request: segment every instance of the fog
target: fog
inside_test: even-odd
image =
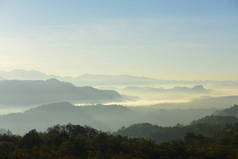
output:
[[[235,86],[236,82],[228,81],[188,81],[160,80],[142,77],[123,75],[119,76],[97,75],[86,75],[75,77],[66,77],[51,75],[36,71],[15,70],[15,71],[1,73],[0,88],[0,123],[2,128],[9,129],[16,134],[23,134],[32,129],[36,129],[40,131],[44,131],[49,127],[56,124],[64,124],[71,123],[85,125],[104,131],[114,132],[123,127],[138,123],[144,123],[146,122],[162,126],[174,126],[179,123],[185,125],[189,124],[193,121],[214,113],[219,110],[230,107],[238,103],[238,87],[230,87],[231,84]]]
[[[21,0],[0,0],[0,159],[136,159],[201,159],[214,158],[232,159],[238,157],[238,83],[238,16],[236,0],[117,0]]]

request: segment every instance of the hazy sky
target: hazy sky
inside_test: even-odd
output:
[[[0,0],[0,70],[21,69],[30,69],[39,70],[44,72],[65,75],[73,75],[86,73],[103,74],[125,74],[149,76],[165,79],[238,79],[238,0]]]

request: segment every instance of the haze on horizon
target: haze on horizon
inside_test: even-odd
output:
[[[15,158],[19,159],[32,158],[64,158],[125,159],[138,158],[145,159],[174,158],[217,158],[232,159],[238,156],[238,142],[229,142],[237,139],[238,129],[238,12],[238,0],[61,0],[0,0],[0,158]]]
[[[55,1],[42,0],[40,1],[34,0],[30,1],[26,0],[0,0],[0,70],[22,69],[31,70],[37,70],[51,74],[66,75],[76,75],[88,73],[93,74],[123,74],[145,76],[163,79],[196,80],[204,80],[208,79],[217,80],[238,80],[238,65],[237,61],[238,57],[238,20],[238,3],[234,0],[202,0],[198,1],[184,0],[180,1],[172,0],[167,1],[163,0],[144,0],[136,1],[122,0],[118,1],[100,0],[92,0],[88,1],[78,0],[67,1],[63,0]]]

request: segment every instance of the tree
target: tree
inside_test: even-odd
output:
[[[32,130],[25,135],[22,139],[22,143],[23,147],[30,148],[28,149],[35,147],[33,146],[38,146],[42,144],[43,141],[39,133],[34,129],[35,130]]]

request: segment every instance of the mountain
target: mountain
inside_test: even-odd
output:
[[[22,134],[31,129],[36,128],[39,130],[44,130],[51,125],[72,123],[76,124],[87,125],[96,128],[100,130],[109,131],[114,131],[119,129],[120,127],[127,126],[137,123],[147,122],[163,126],[173,126],[177,124],[177,123],[188,124],[195,119],[199,119],[207,115],[211,115],[216,110],[212,109],[198,109],[176,110],[156,110],[152,109],[149,111],[144,110],[137,107],[126,107],[118,105],[100,105],[76,106],[71,104],[67,102],[56,103],[43,105],[30,109],[22,113],[17,113],[5,115],[0,116],[0,124],[2,128],[8,129],[15,133],[19,133]]]
[[[82,85],[145,85],[158,83],[159,80],[150,78],[136,76],[124,75],[97,75],[89,74],[85,74],[78,77],[77,78],[78,83]]]
[[[123,90],[127,91],[143,93],[208,93],[211,91],[205,88],[201,85],[197,85],[191,88],[189,87],[175,87],[168,89],[162,88],[146,87],[127,87]]]
[[[76,85],[83,86],[87,85],[88,86],[140,86],[166,84],[188,85],[209,84],[216,86],[214,87],[229,88],[237,88],[238,86],[238,81],[225,81],[203,80],[190,80],[192,81],[184,80],[164,80],[146,77],[141,76],[121,75],[115,75],[85,74],[78,76],[64,76],[50,75],[39,71],[33,70],[27,70],[15,69],[17,70],[7,71],[0,71],[0,80],[4,80],[2,79],[9,80],[44,80],[53,78],[64,81],[70,82]]]
[[[76,124],[87,125],[96,128],[100,130],[109,131],[114,131],[124,126],[126,127],[138,123],[150,123],[155,125],[159,125],[165,127],[170,127],[175,125],[178,123],[185,125],[189,124],[194,120],[200,119],[206,116],[210,116],[216,112],[221,105],[218,105],[219,107],[210,108],[210,104],[217,104],[213,102],[202,102],[203,104],[207,104],[209,105],[203,105],[203,108],[196,107],[191,109],[188,104],[194,104],[193,102],[181,104],[179,109],[171,109],[167,108],[163,109],[160,107],[155,106],[139,107],[126,107],[118,105],[100,105],[78,106],[73,105],[67,102],[59,102],[61,103],[50,104],[39,106],[26,111],[22,113],[18,113],[5,115],[0,116],[0,124],[2,128],[9,129],[14,133],[18,133],[22,134],[31,129],[36,128],[39,130],[44,130],[51,125],[72,123]],[[229,103],[229,100],[225,100],[223,104],[227,102]],[[223,109],[226,105],[222,105]]]
[[[73,77],[61,77],[59,76],[54,78],[56,78],[62,80],[71,82],[77,85],[81,85],[100,86],[141,86],[162,85],[164,84],[169,85],[196,85],[207,84],[212,85],[216,87],[227,88],[225,87],[232,88],[237,88],[238,86],[238,82],[237,80],[231,81],[225,81],[205,80],[166,80],[160,79],[141,76],[123,75],[113,75],[93,74],[84,74],[79,76]]]
[[[44,105],[28,110],[22,113],[17,113],[5,115],[0,116],[0,125],[6,129],[10,129],[13,133],[22,134],[32,129],[37,129],[42,131],[47,129],[47,127],[58,124],[63,124],[72,123],[76,124],[87,125],[98,129],[107,131],[111,130],[115,130],[124,125],[129,125],[126,123],[132,123],[131,121],[134,115],[131,110],[125,107],[114,105],[106,106],[102,105],[82,106],[75,106],[67,102],[62,102],[60,103],[56,103]]]
[[[159,81],[156,79],[149,78],[143,77],[124,75],[100,75],[86,74],[74,77],[68,76],[62,76],[50,75],[43,73],[39,71],[31,70],[27,70],[15,69],[17,70],[7,71],[0,71],[0,77],[2,77],[2,79],[11,80],[44,80],[48,79],[53,78],[60,80],[66,81],[79,85],[97,85],[95,86],[102,85],[136,85],[140,85],[157,83]]]
[[[34,81],[28,80],[22,81],[24,80],[4,80],[0,81],[0,105],[35,105],[45,103],[50,103],[54,102],[67,101],[75,103],[93,103],[110,102],[114,102],[123,100],[121,95],[115,91],[109,90],[101,90],[90,87],[77,87],[68,82],[64,82],[54,79],[50,79],[45,81],[41,80]]]
[[[234,117],[224,116],[207,116],[205,117],[191,122],[191,124],[184,126],[179,124],[175,126],[171,127],[163,127],[156,125],[155,125],[148,123],[142,123],[134,124],[128,127],[123,127],[113,134],[118,135],[120,135],[135,138],[144,138],[151,139],[158,143],[171,141],[172,140],[182,140],[187,134],[191,133],[193,134],[207,136],[207,137],[216,136],[221,133],[222,130],[226,128],[228,124],[231,125],[238,125],[238,119]],[[228,130],[226,130],[227,134]]]
[[[197,85],[191,88],[187,87],[175,87],[171,89],[168,89],[168,91],[178,92],[191,93],[207,93],[210,91],[207,89],[203,87],[205,86],[201,85]]]
[[[214,115],[225,116],[237,117],[238,119],[238,105],[234,105],[233,107],[221,110],[214,113]]]
[[[191,124],[192,125],[206,124],[211,125],[220,125],[233,124],[238,123],[238,118],[230,116],[217,116],[213,115],[211,116],[207,116],[198,120],[193,121]]]
[[[166,108],[164,109],[169,109],[173,108],[174,109],[178,108],[185,109],[194,109],[198,108],[203,109],[203,108],[207,109],[209,108],[222,109],[226,108],[230,105],[234,105],[234,104],[238,103],[238,96],[224,96],[216,97],[204,96],[206,97],[201,97],[193,100],[189,102],[181,103],[168,103],[156,104],[153,106],[151,106],[155,109],[161,109]]]
[[[175,125],[179,123],[187,125],[193,121],[203,118],[203,117],[212,115],[217,109],[213,108],[187,109],[165,109],[157,108],[154,106],[149,106],[144,108],[140,107],[126,107],[118,105],[100,105],[76,106],[71,104],[67,102],[56,103],[43,105],[30,109],[22,113],[17,113],[5,115],[0,116],[0,124],[2,128],[8,129],[15,133],[22,134],[31,129],[36,128],[41,131],[46,129],[48,127],[57,124],[64,124],[71,123],[76,124],[87,125],[96,128],[100,130],[109,131],[113,131],[117,130],[121,127],[125,126],[129,126],[136,123],[149,123],[166,127],[170,127]]]

